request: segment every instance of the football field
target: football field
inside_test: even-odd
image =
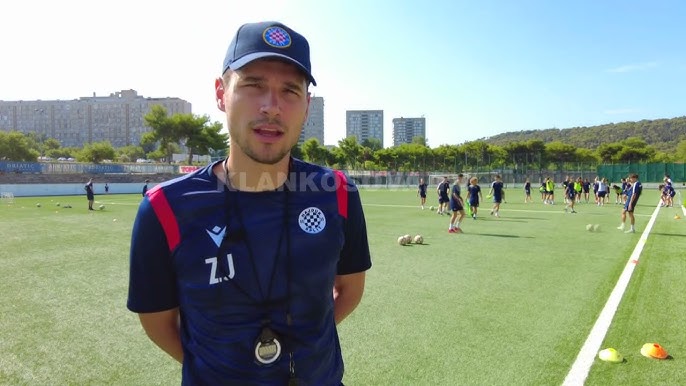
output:
[[[565,213],[560,190],[557,205],[543,205],[537,193],[532,203],[524,203],[523,191],[509,189],[498,219],[489,215],[490,203],[482,203],[478,219],[465,218],[462,234],[447,233],[449,217],[429,211],[428,205],[437,205],[431,193],[425,210],[420,209],[415,190],[361,190],[374,266],[368,273],[365,294],[357,310],[338,327],[346,366],[345,385],[561,385],[568,376],[582,376],[586,385],[686,384],[686,218],[681,207],[658,208],[658,190],[646,189],[636,209],[637,232],[630,235],[618,230],[621,207],[612,199],[604,207],[579,202],[576,214]],[[85,197],[20,197],[0,208],[0,385],[67,384],[162,385],[180,384],[180,366],[147,339],[135,315],[126,309],[128,278],[128,251],[132,225],[140,195],[96,195],[96,205],[105,207],[89,213]],[[593,351],[588,370],[569,375],[587,339],[596,340],[600,348],[614,347],[626,358],[622,363],[602,362]],[[664,360],[643,357],[639,351],[645,343],[660,343],[671,356]],[[603,311],[627,266],[631,275],[621,290],[616,311]],[[423,236],[424,244],[398,245],[397,238],[406,234]],[[601,315],[609,325],[599,336],[588,338]],[[587,231],[588,225],[598,225],[597,231]]]

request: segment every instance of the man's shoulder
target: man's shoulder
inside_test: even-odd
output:
[[[190,195],[204,193],[211,190],[217,190],[218,185],[216,176],[212,173],[212,167],[217,163],[215,162],[193,172],[168,180],[156,185],[152,188],[148,189],[148,194],[152,196],[156,194],[160,191],[164,192],[164,195],[169,199],[182,196],[186,198]],[[144,189],[148,186],[145,184]]]
[[[317,187],[330,187],[335,181],[337,177],[342,175],[346,182],[348,189],[355,187],[355,182],[342,171],[307,162],[296,158],[292,158],[291,171],[291,177],[296,177],[299,183],[309,183],[314,182]]]

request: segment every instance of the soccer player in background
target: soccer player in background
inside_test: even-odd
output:
[[[546,181],[546,195],[547,193],[546,199],[546,203],[551,204],[549,205],[554,205],[554,189],[555,185],[554,180],[547,176]]]
[[[589,201],[590,192],[591,184],[587,177],[585,178],[582,184],[582,189],[585,202],[586,203],[590,202]]]
[[[564,210],[566,214],[569,210],[572,213],[577,213],[574,208],[576,200],[575,199],[576,195],[576,191],[574,187],[575,184],[570,180],[565,186],[565,208]]]
[[[478,184],[478,177],[471,177],[467,195],[466,199],[469,203],[471,210],[473,219],[476,221],[479,204],[479,202],[483,199],[480,186]]]
[[[625,222],[627,214],[628,214],[630,221],[630,229],[624,232],[627,233],[635,233],[635,223],[634,210],[640,196],[642,192],[642,185],[638,178],[639,178],[638,174],[634,173],[629,176],[630,187],[627,192],[628,197],[621,213],[621,224],[617,229],[621,230],[625,230]]]
[[[524,185],[525,199],[525,201],[523,202],[527,203],[532,202],[531,193],[531,184],[529,178],[527,178]]]
[[[94,199],[94,193],[93,182],[92,178],[85,184],[84,188],[86,192],[88,204],[88,210],[95,210],[93,209]]]
[[[449,226],[448,233],[463,233],[460,225],[463,220],[465,216],[464,204],[463,200],[461,196],[461,184],[463,180],[464,175],[460,173],[457,178],[451,190],[450,202],[450,206],[452,213]]]
[[[426,199],[427,193],[427,184],[425,183],[423,178],[420,178],[418,186],[417,196],[420,197],[420,201],[421,209],[424,210],[425,208]]]
[[[494,180],[491,185],[488,195],[493,197],[493,202],[494,204],[490,213],[490,214],[500,218],[499,213],[500,205],[503,199],[503,183],[499,174],[495,175]]]
[[[581,177],[578,177],[576,181],[574,183],[575,196],[575,200],[576,202],[580,202],[581,201],[581,197],[582,187],[583,182]]]
[[[598,179],[597,200],[597,205],[600,206],[604,206],[604,205],[608,191],[609,188],[607,184],[607,180],[603,177],[603,178]]]
[[[444,176],[442,181],[438,184],[437,189],[438,199],[439,205],[437,210],[437,214],[442,215],[447,212],[448,205],[450,200],[449,194],[450,186],[447,176]]]

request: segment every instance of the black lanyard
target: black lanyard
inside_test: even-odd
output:
[[[274,259],[266,294],[260,281],[255,260],[255,255],[248,234],[240,205],[240,197],[242,193],[237,190],[232,191],[226,186],[224,187],[225,199],[225,234],[218,251],[218,258],[221,262],[221,267],[226,275],[230,270],[227,256],[230,248],[241,241],[245,244],[248,256],[259,293],[259,298],[255,297],[233,280],[229,280],[235,288],[244,294],[253,301],[267,308],[273,307],[271,296],[276,274],[281,256],[281,252],[285,232],[286,234],[286,264],[288,268],[286,277],[287,287],[287,303],[290,303],[291,258],[290,253],[290,231],[288,225],[288,207],[290,200],[290,191],[284,184],[284,190],[282,227],[274,257]],[[231,229],[230,220],[233,214],[238,220],[238,229]]]
[[[217,258],[221,261],[220,268],[227,276],[230,271],[229,264],[227,257],[230,248],[242,240],[245,244],[256,284],[258,287],[260,299],[257,299],[232,279],[228,280],[234,288],[243,293],[249,299],[260,305],[262,311],[266,314],[262,321],[262,332],[259,338],[268,341],[273,341],[275,337],[271,328],[271,321],[268,314],[280,303],[271,299],[273,287],[281,256],[281,248],[285,232],[286,246],[286,323],[292,334],[293,319],[290,312],[291,306],[291,290],[292,268],[290,229],[288,222],[290,198],[290,190],[287,179],[283,185],[283,214],[281,230],[266,294],[263,292],[258,273],[253,249],[250,242],[240,206],[240,198],[241,192],[230,188],[229,175],[226,160],[223,164],[226,180],[224,188],[225,198],[225,221],[226,225],[224,237],[219,247]],[[293,347],[289,350],[289,364],[290,382],[295,382],[295,367],[293,355]],[[235,230],[230,229],[231,221],[231,215],[235,215],[238,221],[239,229]],[[295,339],[294,335],[291,339]]]

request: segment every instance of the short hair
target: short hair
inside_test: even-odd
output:
[[[638,179],[639,177],[640,176],[636,173],[632,173],[628,176],[631,178],[633,178]]]
[[[464,176],[461,172],[460,174],[459,172],[458,177],[464,177]]]

